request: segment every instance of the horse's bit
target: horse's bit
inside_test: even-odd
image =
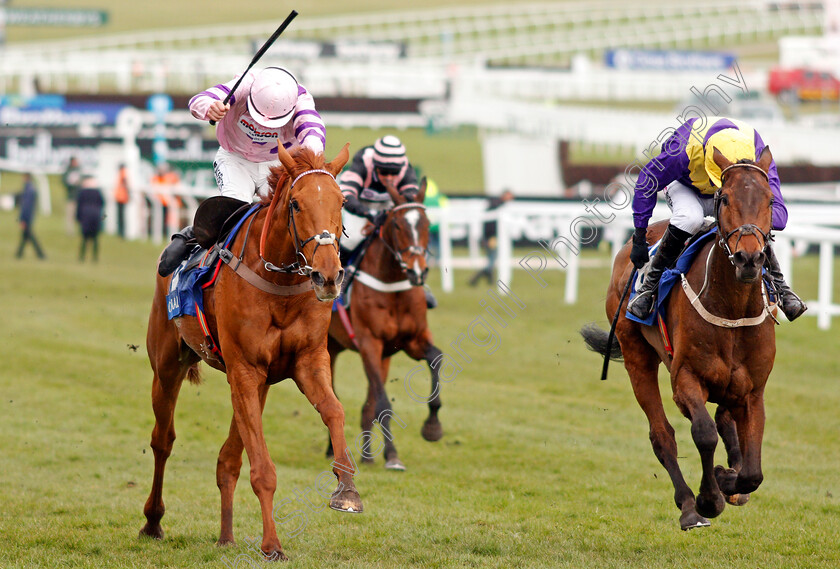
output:
[[[295,212],[298,206],[296,200],[289,198],[289,212],[290,220],[289,231],[295,245],[296,257],[303,260],[279,267],[261,257],[264,263],[264,267],[267,271],[286,273],[290,274],[295,273],[305,276],[310,276],[312,269],[303,251],[303,247],[311,241],[316,241],[313,257],[321,245],[333,245],[338,254],[338,244],[334,234],[325,229],[320,233],[312,236],[303,241],[299,239],[295,221]],[[290,192],[298,181],[306,175],[315,174],[326,174],[335,182],[335,176],[330,172],[323,169],[311,169],[300,174],[291,182]]]
[[[738,237],[736,241],[735,248],[737,249],[739,243],[744,236],[757,234],[761,235],[763,242],[762,251],[765,251],[769,246],[773,238],[771,234],[763,232],[756,224],[744,224],[725,234],[721,224],[719,214],[723,198],[722,194],[724,177],[727,172],[734,168],[748,168],[753,169],[759,172],[769,181],[769,177],[767,173],[759,167],[753,164],[745,163],[735,163],[723,169],[721,173],[721,188],[716,191],[714,195],[714,213],[718,228],[719,243],[726,253],[730,262],[734,264],[734,255],[728,244],[728,240],[737,233]]]

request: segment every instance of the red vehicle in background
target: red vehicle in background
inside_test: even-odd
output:
[[[775,68],[770,71],[768,82],[768,91],[772,94],[787,102],[792,102],[796,100],[810,101],[819,100],[840,100],[840,81],[835,76],[828,72],[802,68],[785,69]]]

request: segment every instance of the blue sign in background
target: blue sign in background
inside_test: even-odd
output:
[[[605,52],[605,66],[617,69],[635,69],[681,71],[706,70],[725,70],[731,67],[736,60],[736,56],[732,53],[703,51],[664,50],[615,49]]]

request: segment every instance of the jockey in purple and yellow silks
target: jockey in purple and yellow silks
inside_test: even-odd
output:
[[[647,318],[654,305],[654,295],[661,273],[673,265],[680,253],[687,239],[701,228],[705,216],[713,214],[713,196],[721,183],[721,171],[713,159],[714,149],[718,150],[730,161],[734,163],[742,159],[757,160],[765,146],[758,132],[741,121],[719,117],[709,117],[704,120],[697,118],[685,122],[662,144],[662,152],[642,169],[636,183],[632,205],[635,230],[630,260],[638,270],[648,262],[647,225],[656,204],[656,193],[664,189],[667,202],[672,211],[672,217],[649,267],[645,280],[628,306],[628,312],[641,319]],[[768,243],[766,266],[780,295],[779,306],[791,322],[808,308],[786,283],[772,248]],[[769,184],[775,199],[772,208],[772,229],[783,230],[787,223],[788,215],[780,189],[780,183],[775,162],[771,162],[768,174]]]

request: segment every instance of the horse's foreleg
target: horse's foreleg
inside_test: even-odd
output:
[[[343,407],[332,390],[331,380],[326,373],[328,364],[326,353],[323,357],[305,358],[298,359],[294,379],[300,390],[319,413],[330,434],[331,444],[335,452],[336,459],[333,463],[333,471],[338,481],[338,486],[330,499],[330,507],[335,510],[359,513],[363,511],[362,502],[354,484],[353,477],[356,471],[354,458],[347,446],[344,431],[345,417]]]
[[[749,394],[744,407],[730,409],[737,427],[740,446],[743,456],[743,462],[733,488],[727,488],[727,490],[733,490],[732,494],[746,494],[751,493],[757,489],[763,480],[761,465],[761,451],[765,421],[765,414],[763,398],[763,392]]]
[[[735,481],[742,466],[742,458],[736,425],[728,409],[718,406],[716,411],[715,418],[718,433],[726,449],[728,469],[718,464],[715,468],[715,475],[719,486],[725,497],[727,502],[733,505],[743,505],[749,500],[749,494],[730,494],[734,489]]]
[[[220,450],[217,465],[216,478],[221,497],[221,524],[220,535],[217,546],[231,545],[235,543],[233,532],[233,500],[235,490],[241,469],[244,444],[240,436],[236,422],[235,417],[232,417],[228,437]],[[269,385],[262,385],[260,389],[260,399],[261,411],[264,410]]]
[[[329,341],[328,346],[328,351],[330,359],[330,369],[331,385],[335,395],[335,366],[338,355],[344,349],[336,342]],[[328,434],[328,446],[325,454],[327,458],[334,458],[334,451],[331,438]]]
[[[696,510],[700,515],[712,518],[720,515],[725,506],[725,500],[719,488],[715,474],[714,455],[718,440],[716,425],[706,409],[706,403],[707,397],[700,385],[699,379],[690,371],[683,369],[676,371],[676,377],[674,381],[674,400],[680,410],[691,422],[691,430],[692,438],[699,453],[702,467],[702,474],[700,488],[696,501]]]
[[[440,394],[441,389],[440,385],[439,368],[442,363],[442,353],[434,344],[429,343],[424,352],[423,357],[428,364],[430,370],[431,380],[431,389],[428,403],[429,411],[429,415],[425,421],[421,430],[421,434],[424,439],[428,441],[437,441],[441,439],[443,435],[443,429],[438,417],[439,410],[442,405]]]
[[[155,416],[155,425],[152,432],[151,443],[155,462],[153,480],[151,491],[144,508],[144,512],[147,522],[140,531],[140,535],[145,535],[157,539],[163,539],[163,532],[160,522],[165,512],[165,508],[162,496],[163,479],[166,462],[171,453],[176,435],[174,425],[174,412],[180,388],[188,369],[176,364],[177,373],[168,377],[159,373],[160,363],[155,367],[152,391],[152,404]]]
[[[359,338],[360,353],[368,382],[368,393],[366,401],[362,409],[361,423],[362,435],[362,462],[372,462],[376,453],[372,451],[372,434],[375,421],[380,418],[386,419],[392,412],[385,387],[385,376],[383,372],[383,345],[381,341],[373,337]],[[398,460],[397,452],[391,436],[386,436],[383,430],[384,450],[386,465],[388,461]]]
[[[263,431],[261,397],[261,388],[265,382],[265,374],[241,363],[235,366],[228,365],[228,381],[231,387],[231,397],[237,429],[249,458],[251,486],[260,503],[263,527],[261,550],[268,560],[287,560],[277,535],[275,522],[273,518],[273,499],[276,488],[276,471],[266,444]]]
[[[675,505],[681,510],[680,523],[682,530],[708,526],[709,522],[695,511],[695,497],[685,480],[678,463],[678,452],[674,429],[669,422],[665,413],[658,382],[659,357],[638,332],[628,331],[621,334],[621,343],[625,358],[624,363],[629,375],[636,400],[647,417],[649,424],[649,436],[654,454],[669,474],[674,490]]]

